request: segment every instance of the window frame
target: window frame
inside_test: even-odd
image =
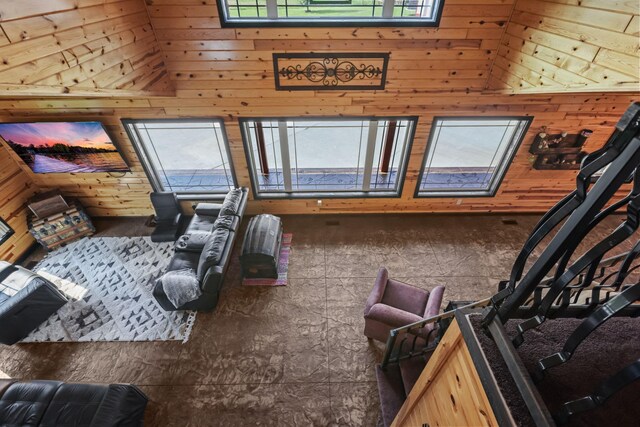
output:
[[[414,194],[414,198],[468,198],[495,197],[509,169],[525,138],[531,124],[534,118],[533,116],[434,116],[432,122],[427,144],[420,166],[420,170]],[[469,190],[428,192],[420,189],[426,168],[426,164],[434,141],[436,130],[436,123],[439,121],[491,121],[494,120],[518,120],[524,123],[521,136],[518,141],[511,141],[508,148],[503,155],[498,167],[499,176],[492,178],[494,185],[487,190]]]
[[[225,8],[226,0],[216,0],[221,28],[292,28],[305,28],[322,27],[329,28],[352,27],[439,27],[443,11],[445,4],[445,0],[435,0],[433,20],[406,19],[359,18],[315,19],[293,19],[289,18],[265,19],[261,18],[249,19],[235,19],[227,17]]]
[[[295,117],[288,116],[284,117],[243,117],[238,120],[241,133],[246,160],[254,200],[284,200],[307,199],[373,199],[396,198],[402,197],[405,182],[419,118],[418,116],[299,116]],[[402,169],[397,175],[399,182],[397,191],[373,191],[367,192],[361,191],[329,192],[290,192],[267,193],[259,191],[257,178],[251,153],[252,148],[247,133],[247,123],[263,120],[278,121],[300,120],[319,121],[346,121],[355,120],[359,121],[384,120],[406,120],[412,122],[412,128],[408,135],[409,139],[405,148],[406,152],[405,157],[401,162]]]
[[[0,236],[0,245],[4,244],[7,240],[8,240],[15,234],[15,230],[9,225],[7,221],[2,218],[0,218],[0,223],[7,228],[6,232],[4,235]]]
[[[219,123],[225,148],[225,152],[228,158],[229,170],[233,183],[234,187],[239,187],[235,169],[226,130],[223,119],[218,117],[197,117],[193,118],[177,117],[175,118],[131,118],[121,119],[122,124],[134,150],[152,188],[156,192],[167,192],[167,190],[163,190],[160,181],[154,168],[142,143],[138,143],[139,135],[132,135],[130,131],[130,125],[143,122],[160,123],[169,123],[182,121],[193,123]],[[194,191],[184,192],[177,192],[173,191],[179,200],[218,200],[228,192],[212,192],[206,191],[198,192]],[[136,134],[135,126],[132,126]]]

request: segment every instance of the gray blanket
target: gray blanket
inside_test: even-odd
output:
[[[183,269],[181,270],[170,271],[166,273],[159,279],[162,283],[163,289],[168,299],[177,309],[186,303],[198,299],[202,294],[199,282],[195,272],[193,269]]]

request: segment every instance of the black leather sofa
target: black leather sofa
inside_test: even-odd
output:
[[[104,385],[100,384],[75,384],[41,380],[21,382],[9,379],[0,379],[0,426],[15,426],[66,427],[70,426],[97,427],[133,427],[142,425],[148,399],[143,392],[133,385],[123,384]]]
[[[23,339],[67,302],[67,298],[48,280],[22,267],[13,265],[7,262],[0,261],[0,344],[11,345]]]
[[[235,190],[240,192],[238,204],[229,206],[228,202],[233,191],[229,193],[222,203],[201,203],[196,206],[195,212],[182,236],[176,241],[174,254],[166,271],[174,271],[186,269],[191,269],[197,272],[202,294],[199,298],[177,307],[168,299],[163,288],[163,282],[162,277],[157,280],[153,293],[159,304],[167,311],[185,310],[209,311],[214,309],[217,304],[220,291],[230,261],[233,248],[244,213],[246,209],[248,194],[247,187]]]

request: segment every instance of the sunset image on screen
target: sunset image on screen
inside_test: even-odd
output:
[[[120,171],[124,172],[130,171],[100,122],[43,122],[41,123],[0,123],[0,135],[7,143],[35,173],[55,173]]]

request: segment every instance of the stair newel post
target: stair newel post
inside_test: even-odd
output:
[[[390,331],[390,334],[385,347],[385,351],[381,365],[381,369],[385,369],[389,362],[397,337],[398,331],[395,329]]]

